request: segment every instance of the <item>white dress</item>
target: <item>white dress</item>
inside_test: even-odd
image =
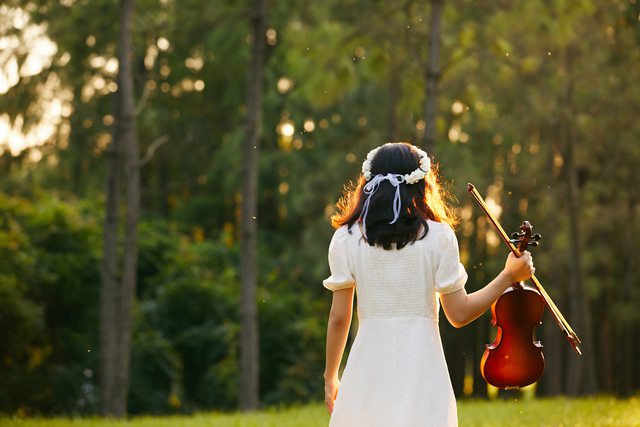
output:
[[[346,225],[336,230],[329,246],[329,261],[331,276],[323,281],[323,286],[332,291],[355,286],[356,290],[359,327],[345,366],[330,422],[329,427],[382,427],[457,426],[456,403],[442,347],[438,325],[439,302],[436,293],[444,294],[463,289],[468,276],[459,259],[458,241],[449,224],[428,221],[429,231],[425,238],[398,250],[385,250],[380,247],[373,247],[364,241],[359,226],[355,223],[349,232]]]

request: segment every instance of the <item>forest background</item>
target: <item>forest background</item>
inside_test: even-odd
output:
[[[526,218],[544,238],[534,253],[538,276],[582,340],[584,355],[577,358],[548,313],[537,333],[544,345],[547,371],[534,390],[537,395],[634,394],[640,390],[640,317],[639,262],[633,251],[640,236],[640,167],[640,7],[637,0],[515,1],[270,1],[262,15],[263,37],[252,37],[261,1],[137,0],[131,18],[131,89],[139,150],[140,204],[130,345],[131,363],[125,407],[129,413],[160,413],[239,408],[246,394],[241,385],[243,194],[252,81],[262,94],[257,182],[256,318],[259,331],[257,389],[260,406],[322,400],[326,321],[332,296],[320,283],[328,274],[326,252],[332,232],[328,221],[346,181],[356,180],[367,151],[387,141],[411,141],[429,150],[449,185],[460,221],[457,231],[462,259],[469,273],[468,292],[479,288],[500,270],[507,251],[466,192],[467,181],[475,184],[510,232]],[[110,154],[122,115],[116,96],[124,89],[118,52],[124,0],[7,0],[0,8],[0,413],[86,414],[100,412],[101,302],[109,194]],[[464,329],[454,330],[444,319],[440,325],[454,389],[459,396],[488,396],[477,365],[494,332],[487,314]],[[262,44],[263,55],[256,75],[254,46]],[[117,224],[115,236],[130,236],[127,226]],[[115,212],[129,211],[128,198]],[[120,256],[127,244],[115,239]]]

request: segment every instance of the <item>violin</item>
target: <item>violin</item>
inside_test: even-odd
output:
[[[535,327],[541,324],[544,307],[540,292],[522,282],[512,284],[492,305],[492,325],[498,328],[495,341],[487,346],[482,358],[480,368],[482,375],[488,383],[502,389],[524,387],[537,381],[543,375],[545,364],[541,342],[531,340]],[[514,233],[512,242],[521,237],[518,248],[520,252],[526,250],[531,238],[531,224],[526,220],[521,227],[521,233]],[[540,238],[538,233],[533,243],[538,243]]]
[[[544,373],[544,357],[542,351],[542,344],[538,341],[533,341],[533,331],[541,322],[545,306],[552,315],[574,350],[578,355],[582,354],[579,346],[581,341],[547,293],[534,274],[530,279],[534,286],[529,286],[522,282],[514,284],[501,295],[492,306],[492,324],[498,328],[496,339],[493,343],[487,346],[481,361],[481,372],[486,381],[493,386],[504,389],[524,387],[537,381]],[[529,246],[538,246],[541,235],[531,236],[532,227],[528,221],[523,222],[519,233],[514,233],[510,239],[473,185],[469,182],[468,191],[483,210],[503,241],[516,257],[520,257],[522,252]],[[518,243],[517,249],[514,244]]]

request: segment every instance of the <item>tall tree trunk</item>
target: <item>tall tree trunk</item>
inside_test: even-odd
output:
[[[571,324],[575,326],[578,334],[581,338],[583,355],[579,357],[572,354],[575,358],[568,366],[567,373],[567,385],[566,392],[571,395],[586,394],[593,394],[596,390],[593,351],[594,347],[589,303],[582,270],[582,250],[579,220],[580,208],[578,178],[575,154],[576,135],[572,120],[572,99],[573,83],[571,79],[572,50],[568,47],[565,51],[565,66],[567,77],[563,97],[563,104],[562,131],[565,148],[568,208],[570,231],[570,304]]]
[[[107,209],[105,222],[100,324],[101,336],[101,381],[102,413],[109,416],[122,417],[126,415],[130,364],[131,318],[135,290],[138,249],[137,240],[137,228],[140,200],[139,167],[139,158],[136,125],[132,68],[132,35],[131,26],[134,0],[122,0],[120,6],[120,27],[118,45],[118,90],[115,96],[116,103],[113,135],[107,189]],[[126,192],[126,211],[123,268],[120,282],[118,272],[118,220],[119,190],[121,175],[120,169],[125,166]],[[125,153],[125,165],[122,164],[121,157]]]
[[[137,136],[134,95],[134,89],[132,63],[133,56],[131,28],[134,0],[121,0],[121,24],[120,43],[122,47],[119,62],[119,72],[123,76],[120,80],[122,94],[121,101],[121,114],[119,118],[123,127],[123,139],[126,156],[125,172],[126,184],[126,207],[123,268],[121,292],[121,310],[119,320],[118,362],[116,368],[116,412],[118,416],[126,416],[128,390],[130,371],[132,324],[132,314],[135,295],[137,274],[138,244],[137,228],[139,219],[140,205],[140,172],[139,165],[140,157]]]
[[[474,333],[469,338],[469,342],[475,342],[474,347],[469,349],[469,354],[473,359],[473,364],[474,368],[473,373],[473,396],[487,397],[488,393],[488,389],[487,384],[482,375],[479,368],[487,344],[493,342],[496,329],[490,324],[490,317],[481,316],[475,323],[475,325],[469,327],[467,333]],[[480,240],[474,239],[469,241],[469,260],[484,260],[488,259],[490,255],[487,250],[486,237]],[[480,269],[479,271],[474,271],[473,277],[473,281],[477,283],[487,283],[486,278],[487,276],[484,270]],[[474,217],[472,217],[475,224],[478,224]],[[476,291],[472,287],[469,291]],[[474,233],[475,237],[478,234]]]
[[[621,354],[621,363],[619,367],[619,371],[621,373],[621,383],[619,389],[623,397],[628,397],[637,392],[638,386],[636,381],[637,365],[637,359],[638,349],[635,344],[637,337],[637,329],[630,325],[625,325],[622,329],[622,344],[619,349]]]
[[[614,377],[613,350],[614,345],[613,340],[613,330],[611,322],[611,315],[608,308],[612,303],[612,298],[604,298],[603,318],[600,325],[600,334],[599,348],[601,349],[600,372],[599,378],[600,382],[600,390],[608,394],[612,394],[614,391]]]
[[[541,341],[544,346],[543,350],[545,361],[545,373],[541,380],[542,389],[540,393],[549,396],[556,396],[562,394],[563,386],[563,374],[564,372],[562,364],[563,360],[563,350],[567,343],[558,328],[557,324],[550,314],[545,313],[542,331],[544,337]],[[561,306],[561,302],[558,297],[553,297],[554,302]],[[544,309],[548,312],[548,308]]]
[[[103,236],[103,252],[101,270],[100,317],[100,392],[101,408],[103,415],[112,415],[114,406],[114,387],[117,344],[117,331],[115,327],[118,314],[119,289],[117,244],[118,232],[119,187],[121,183],[121,163],[122,159],[121,136],[121,130],[119,126],[113,126],[112,141],[107,151],[108,163],[108,175],[106,193],[106,209]],[[115,93],[114,98],[114,117],[118,116],[118,100],[120,93]]]
[[[388,114],[388,133],[387,137],[389,142],[394,142],[398,140],[398,131],[399,129],[397,115],[397,106],[399,101],[400,95],[401,67],[396,54],[392,46],[389,49],[390,62],[388,78]]]
[[[564,389],[565,359],[567,342],[547,307],[545,307],[545,314],[543,314],[542,337],[543,350],[545,361],[545,371],[541,381],[541,394],[549,396],[561,395]],[[555,235],[563,231],[556,218],[552,208],[548,205],[543,207],[543,211],[548,214],[539,220],[545,221],[546,235]],[[566,290],[558,288],[554,291],[550,286],[548,290],[551,297],[560,309],[566,307]],[[551,144],[545,147],[546,158],[545,163],[547,170],[553,170],[554,154],[557,150],[557,144]],[[541,135],[541,140],[551,140],[558,134],[558,129],[554,127],[546,134]],[[555,278],[557,283],[568,284],[568,275],[563,274]],[[544,179],[553,179],[551,174]],[[546,182],[551,186],[555,182]]]
[[[252,18],[252,43],[250,64],[247,79],[247,113],[245,126],[246,136],[243,149],[242,216],[241,255],[241,280],[242,284],[241,301],[240,387],[239,392],[240,410],[250,410],[257,409],[259,405],[259,345],[257,307],[256,300],[257,276],[256,248],[257,240],[257,189],[259,146],[261,140],[263,76],[263,67],[265,52],[266,10],[266,0],[256,0]]]
[[[616,388],[623,396],[631,396],[637,389],[636,376],[638,371],[637,364],[637,350],[635,346],[637,330],[634,326],[633,320],[623,315],[616,319],[615,334],[612,341],[621,343],[620,347],[615,346],[617,355],[614,355],[617,372],[621,372],[625,375],[618,375],[619,379]],[[634,289],[637,287],[638,265],[637,257],[630,255],[624,261],[624,275],[622,279],[616,302],[621,305],[628,304],[637,306]],[[626,223],[633,224],[636,220],[638,190],[631,184],[626,205],[627,216]],[[630,230],[625,233],[624,244],[624,253],[633,254],[637,243],[637,234]]]
[[[429,43],[428,61],[426,69],[426,90],[424,104],[425,129],[424,136],[424,141],[420,140],[419,143],[424,145],[424,149],[429,153],[433,153],[435,147],[436,137],[436,128],[437,108],[438,88],[440,77],[440,49],[441,29],[442,13],[444,4],[444,0],[431,0],[431,12],[428,45]]]

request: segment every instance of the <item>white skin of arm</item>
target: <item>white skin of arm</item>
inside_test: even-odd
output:
[[[440,300],[445,314],[450,323],[455,327],[459,328],[473,321],[483,314],[500,296],[504,291],[514,283],[530,278],[534,273],[533,261],[530,253],[526,250],[518,259],[511,253],[510,253],[505,264],[505,267],[495,279],[478,291],[468,294],[464,289],[448,294],[441,295]]]
[[[333,291],[333,299],[328,321],[326,347],[326,363],[324,375],[325,383],[325,403],[329,412],[332,413],[335,398],[336,398],[339,386],[338,372],[346,344],[351,323],[352,317],[354,292],[355,287]]]

